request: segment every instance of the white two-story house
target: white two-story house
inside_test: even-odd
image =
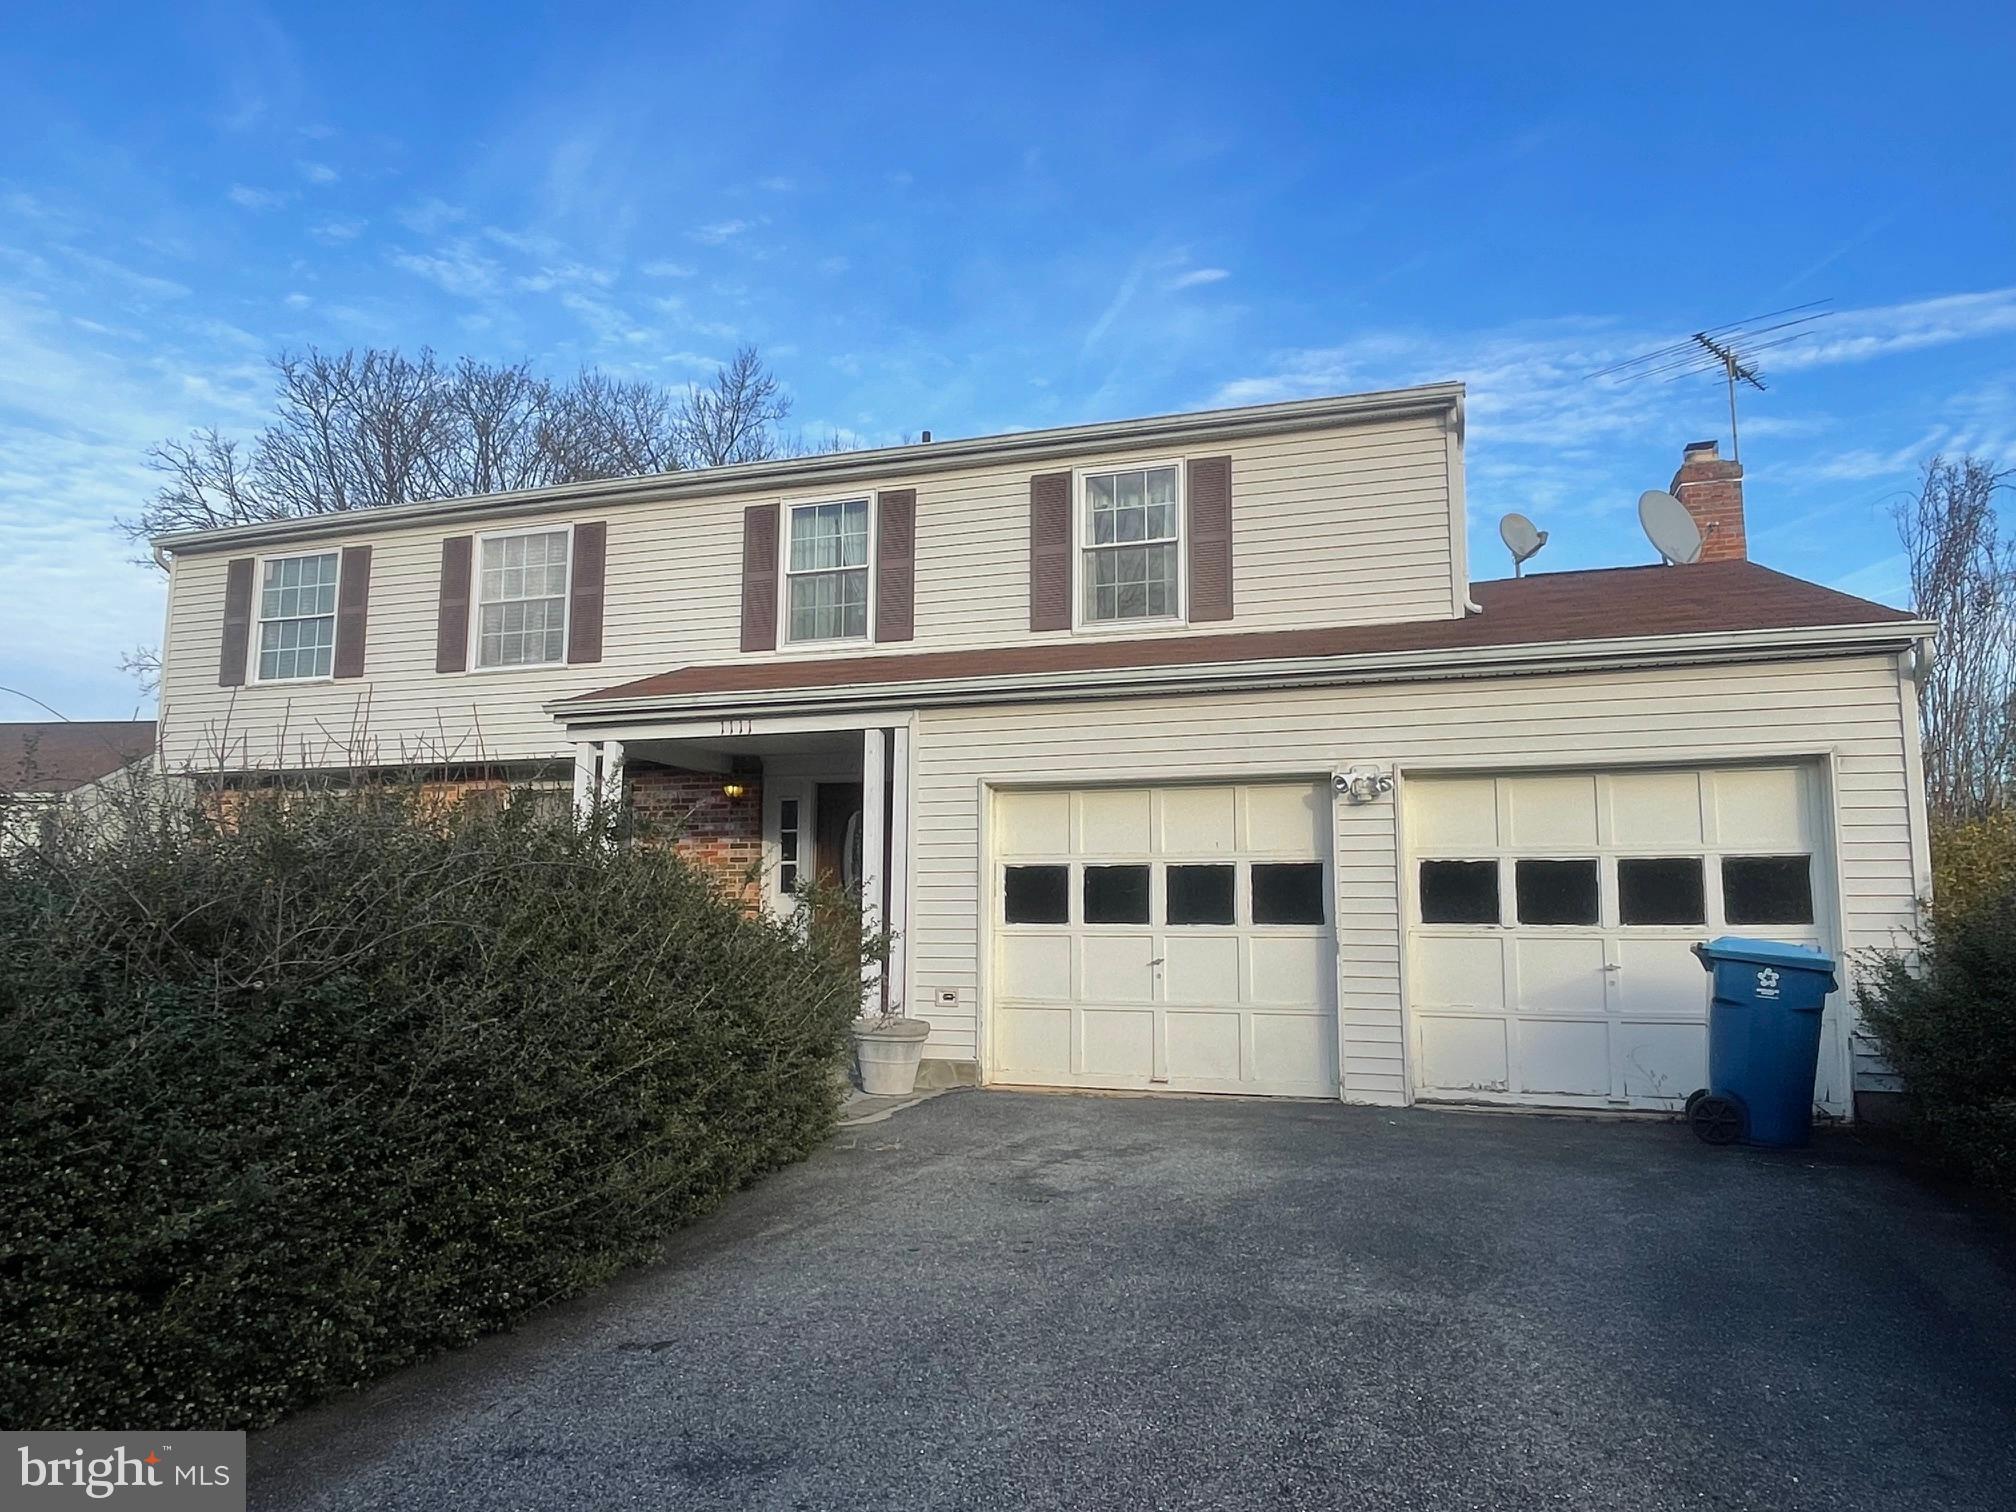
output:
[[[161,715],[164,762],[252,782],[277,770],[415,767],[459,785],[543,776],[683,822],[683,845],[730,883],[757,867],[766,904],[784,908],[809,868],[855,883],[896,935],[885,994],[932,1025],[927,1055],[987,1084],[1666,1109],[1704,1082],[1706,976],[1688,946],[1714,933],[1751,933],[1843,950],[1888,943],[1914,924],[1929,875],[1914,686],[1932,627],[1746,560],[1740,466],[1691,447],[1673,486],[1708,534],[1701,561],[1472,582],[1465,557],[1462,388],[1442,385],[455,499],[164,537],[173,572]],[[1818,1101],[1842,1116],[1877,1079],[1844,992],[1828,1008]]]

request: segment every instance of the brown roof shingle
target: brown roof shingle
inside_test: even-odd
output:
[[[736,661],[683,667],[580,696],[576,702],[890,684],[950,679],[1557,643],[1631,636],[1675,635],[1911,622],[1912,615],[1740,560],[1673,568],[1653,566],[1554,573],[1473,584],[1472,595],[1484,612],[1462,618],[1291,630],[1097,640],[1057,640],[1001,648],[778,661]]]
[[[0,722],[0,793],[65,793],[98,780],[152,753],[155,743],[154,721],[127,721]]]

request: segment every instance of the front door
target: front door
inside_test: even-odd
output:
[[[817,785],[815,807],[814,861],[818,880],[827,885],[858,886],[860,879],[860,838],[863,804],[863,786],[859,783],[821,783]]]

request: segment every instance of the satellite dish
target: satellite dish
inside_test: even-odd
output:
[[[1549,533],[1537,529],[1527,517],[1517,513],[1507,513],[1500,521],[1500,538],[1511,553],[1515,564],[1515,576],[1523,575],[1523,563],[1538,552],[1547,542]]]
[[[1697,562],[1703,549],[1703,539],[1698,524],[1680,501],[1673,494],[1659,490],[1649,490],[1641,494],[1638,508],[1641,525],[1652,545],[1660,552],[1663,562],[1678,565],[1688,565]]]

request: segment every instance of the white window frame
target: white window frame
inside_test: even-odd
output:
[[[247,681],[259,685],[297,685],[333,682],[337,636],[340,632],[342,563],[344,551],[340,545],[327,550],[295,551],[255,556],[248,647]],[[335,605],[332,611],[331,672],[324,674],[268,678],[260,675],[260,645],[262,625],[267,622],[262,615],[264,575],[268,564],[334,555],[337,561],[337,578],[335,586]]]
[[[1141,460],[1118,460],[1073,469],[1072,550],[1072,622],[1074,633],[1106,636],[1156,632],[1188,623],[1188,517],[1187,466],[1184,457]],[[1176,507],[1177,533],[1172,543],[1176,549],[1176,612],[1167,615],[1129,619],[1101,620],[1086,617],[1087,559],[1093,551],[1107,548],[1088,545],[1089,503],[1088,478],[1124,472],[1164,469],[1173,469],[1176,477]]]
[[[858,494],[847,492],[780,501],[780,523],[778,549],[778,586],[779,646],[798,650],[838,649],[876,644],[877,580],[877,557],[879,533],[878,491],[868,490]],[[862,635],[798,640],[790,635],[790,590],[792,577],[814,576],[842,571],[865,570],[867,583],[865,628]],[[811,569],[794,573],[790,566],[792,522],[796,510],[826,505],[864,501],[867,509],[867,559],[861,568]]]
[[[466,670],[472,673],[490,674],[524,672],[568,665],[567,652],[571,631],[572,586],[576,562],[573,525],[572,521],[561,524],[542,524],[478,533],[472,544],[468,617]],[[485,542],[532,535],[548,535],[558,533],[566,534],[568,555],[566,588],[562,595],[561,654],[557,659],[537,662],[503,663],[491,666],[481,664],[482,561]]]

